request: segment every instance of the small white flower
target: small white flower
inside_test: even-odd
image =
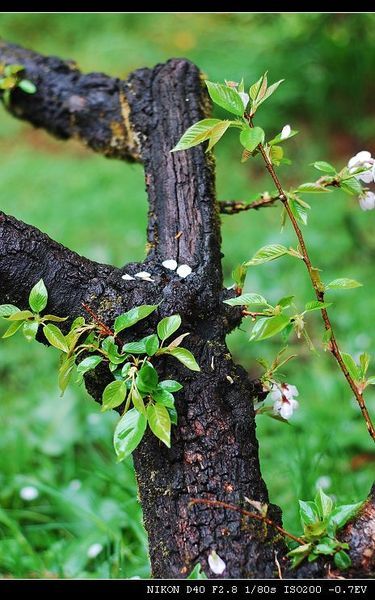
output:
[[[142,280],[151,282],[155,280],[151,279],[151,274],[148,272],[143,271],[138,273],[137,274],[136,272],[135,277],[142,279]]]
[[[331,478],[328,476],[322,476],[318,478],[315,484],[315,488],[318,490],[319,488],[324,489],[328,489],[331,485]]]
[[[362,210],[366,211],[371,210],[375,208],[375,195],[373,192],[369,191],[365,193],[360,195],[358,199],[359,199],[359,203]]]
[[[356,169],[361,168],[368,169],[360,173],[353,175],[359,180],[361,180],[366,183],[370,183],[375,180],[375,160],[371,156],[370,152],[366,151],[360,151],[353,157],[349,160],[348,164],[349,172],[354,173]]]
[[[280,135],[280,140],[284,140],[288,138],[290,136],[291,132],[291,128],[289,124],[288,124],[283,127],[283,128]]]
[[[192,271],[191,267],[185,264],[181,265],[180,265],[177,270],[177,274],[182,278],[185,278],[192,273]]]
[[[208,557],[208,560],[209,566],[212,572],[216,574],[221,575],[224,571],[226,567],[225,563],[214,550],[212,550]]]
[[[291,417],[294,411],[299,407],[299,403],[293,398],[299,394],[298,389],[293,385],[284,383],[280,385],[273,385],[272,390],[270,395],[273,402],[275,403],[273,407],[276,414],[277,413],[282,417],[287,420]]]
[[[103,548],[102,544],[98,543],[94,543],[88,548],[87,553],[88,558],[94,558],[96,557],[102,552]]]
[[[239,96],[240,96],[244,106],[244,110],[246,110],[246,108],[249,102],[249,98],[250,99],[248,94],[244,92],[238,92]]]
[[[26,486],[22,488],[21,489],[19,493],[20,498],[26,501],[30,501],[34,500],[39,497],[39,492],[37,488],[33,486]]]
[[[122,279],[125,280],[134,280],[135,278],[128,274],[124,274],[123,276],[122,274]]]
[[[162,262],[162,266],[170,270],[176,270],[177,268],[177,263],[175,260],[171,259],[170,260],[166,260]]]

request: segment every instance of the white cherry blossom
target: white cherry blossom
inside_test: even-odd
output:
[[[371,210],[375,208],[375,195],[372,191],[367,191],[359,196],[359,198],[358,198],[360,206],[363,211],[366,211]]]
[[[280,140],[284,140],[288,138],[290,136],[291,132],[291,128],[289,124],[288,124],[283,127],[283,128],[280,135]]]
[[[212,550],[208,557],[208,563],[210,568],[212,572],[218,575],[221,575],[224,571],[226,567],[225,563],[216,552],[217,551]]]
[[[360,151],[354,156],[349,160],[348,164],[349,172],[354,174],[357,168],[363,168],[368,169],[360,173],[354,175],[356,178],[366,183],[372,183],[375,179],[375,161],[370,152],[366,151]]]
[[[298,389],[293,385],[285,383],[275,385],[274,383],[270,396],[274,404],[273,408],[276,414],[277,413],[283,418],[287,420],[291,417],[294,411],[298,408],[299,404],[294,398],[299,395]]]

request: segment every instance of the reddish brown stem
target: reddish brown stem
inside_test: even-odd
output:
[[[259,143],[258,149],[273,180],[279,193],[279,198],[282,202],[294,229],[299,242],[301,253],[308,272],[318,301],[324,302],[324,291],[320,286],[317,279],[317,271],[313,267],[305,243],[302,232],[291,210],[285,193],[279,179],[267,154],[263,145]],[[362,412],[369,434],[375,442],[375,429],[368,411],[362,394],[358,389],[355,382],[349,373],[344,363],[336,340],[331,322],[326,309],[323,308],[321,311],[325,329],[331,331],[331,335],[329,349],[336,360],[348,383],[353,392]],[[249,127],[253,127],[252,119],[248,116]]]
[[[220,214],[236,214],[253,209],[257,210],[261,208],[268,207],[272,206],[279,198],[279,196],[270,197],[266,196],[266,197],[261,196],[259,199],[254,201],[250,203],[246,203],[242,201],[218,201]]]
[[[86,304],[82,302],[82,305],[86,312],[91,316],[94,321],[98,326],[103,334],[109,336],[114,336],[114,332],[104,323],[100,320],[99,316]]]
[[[300,544],[304,544],[306,542],[301,538],[295,536],[287,531],[267,517],[259,514],[248,511],[236,505],[216,500],[202,499],[194,498],[189,501],[189,505],[200,504],[205,504],[210,506],[219,507],[238,512],[245,516],[262,522],[274,528],[280,532],[284,537],[288,537],[293,540]]]

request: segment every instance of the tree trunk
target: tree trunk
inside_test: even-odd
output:
[[[44,128],[61,138],[73,136],[106,156],[143,162],[149,202],[148,255],[142,264],[130,264],[121,269],[92,262],[64,248],[37,230],[0,213],[0,300],[26,307],[28,294],[33,284],[42,276],[49,291],[48,311],[74,318],[83,313],[82,302],[90,305],[110,325],[118,314],[136,305],[163,301],[156,315],[134,328],[134,336],[149,334],[160,317],[179,312],[183,321],[183,331],[190,333],[186,345],[194,354],[201,367],[201,373],[192,373],[170,359],[160,359],[157,365],[160,376],[178,379],[184,386],[177,396],[178,426],[173,427],[172,446],[169,450],[148,432],[133,456],[149,542],[152,572],[155,577],[185,577],[198,561],[209,575],[207,556],[214,549],[227,564],[222,577],[277,577],[276,556],[285,569],[286,545],[276,530],[256,521],[246,523],[239,513],[203,505],[188,505],[192,497],[219,500],[242,506],[247,498],[268,503],[268,494],[260,472],[253,401],[261,391],[257,383],[249,380],[245,371],[234,364],[225,343],[225,335],[241,322],[240,310],[227,307],[222,301],[231,294],[222,288],[220,225],[215,197],[213,158],[199,146],[186,152],[169,153],[188,126],[209,115],[210,107],[198,69],[187,60],[175,59],[154,68],[135,71],[125,82],[97,73],[82,75],[74,64],[2,43],[0,47],[0,62],[25,65],[27,76],[37,85],[37,94],[27,97],[20,89],[13,92],[10,110],[14,115]],[[97,401],[112,375],[100,368],[86,379],[87,390]],[[193,273],[184,279],[160,264],[168,258],[192,267]],[[302,567],[301,576],[320,576],[327,573],[327,563]],[[141,270],[149,270],[154,281],[123,281],[121,274],[133,274]],[[280,508],[270,505],[269,517],[281,525]]]

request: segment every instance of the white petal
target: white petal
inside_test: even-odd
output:
[[[358,162],[363,163],[367,161],[371,160],[371,153],[367,151],[361,151],[357,153],[356,158]]]
[[[290,135],[291,133],[291,129],[290,125],[285,125],[282,130],[281,132],[280,139],[281,140],[287,139]]]
[[[248,104],[249,100],[250,99],[248,94],[243,92],[238,92],[240,96],[244,106],[244,108],[245,110]]]
[[[369,169],[368,171],[365,171],[354,176],[359,180],[361,180],[366,183],[371,183],[373,180],[373,174],[372,170]]]
[[[283,389],[283,392],[285,396],[288,400],[292,399],[294,396],[298,396],[299,394],[298,390],[295,385],[287,384],[286,385]]]
[[[293,413],[293,409],[291,404],[287,402],[284,402],[283,405],[279,411],[280,416],[287,420],[291,417]]]
[[[20,498],[26,501],[31,501],[35,499],[39,496],[39,492],[37,488],[33,486],[26,486],[22,488],[21,489],[19,493]]]
[[[123,276],[122,274],[122,279],[125,280],[134,280],[135,278],[128,274],[124,274]]]
[[[269,395],[272,402],[282,402],[282,394],[280,390],[277,389],[272,391],[271,392]]]
[[[375,208],[375,195],[374,193],[369,191],[359,197],[359,202],[360,206],[364,211],[371,210]]]
[[[358,161],[356,156],[354,156],[348,161],[348,165],[347,165],[350,171],[350,172],[360,164]]]
[[[177,266],[177,262],[175,260],[171,259],[170,260],[166,260],[162,262],[162,266],[170,270],[176,270]]]
[[[180,265],[177,270],[177,274],[182,278],[186,278],[187,276],[191,274],[192,270],[191,267],[185,264],[181,265]]]
[[[279,399],[274,402],[273,408],[275,412],[280,412],[281,409],[283,405],[283,403],[282,399]]]
[[[87,552],[87,556],[90,558],[94,558],[100,554],[102,552],[103,548],[102,544],[98,543],[94,543],[88,548]]]
[[[152,275],[148,272],[143,271],[135,274],[135,278],[136,277],[143,279],[148,278]]]
[[[215,551],[211,551],[211,552],[208,557],[208,560],[209,566],[212,572],[216,574],[221,575],[224,571],[226,567],[226,566],[225,562],[221,559]]]

